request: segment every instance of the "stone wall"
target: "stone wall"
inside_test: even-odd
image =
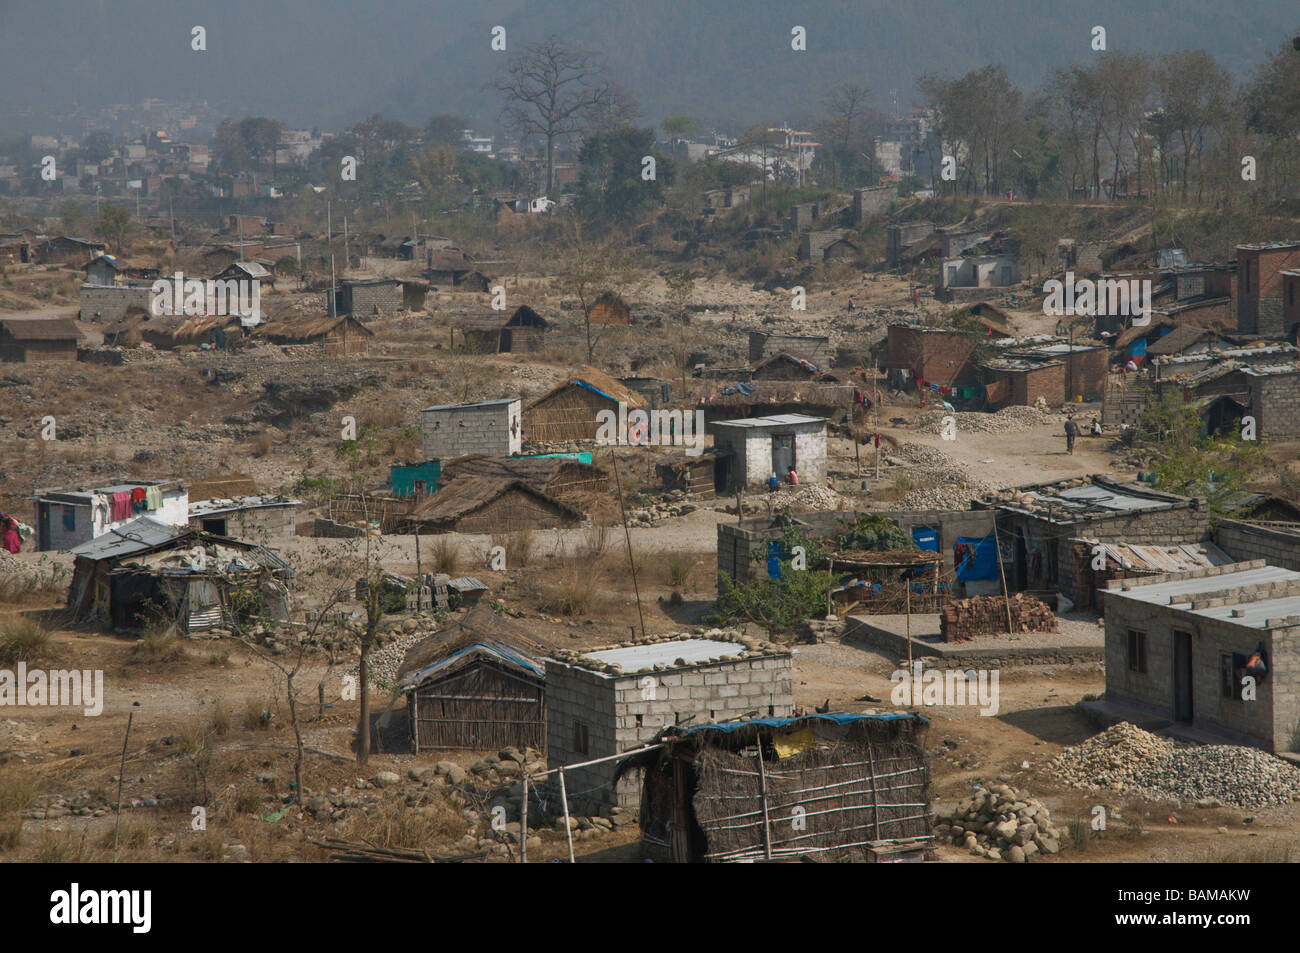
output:
[[[1214,542],[1237,561],[1264,560],[1270,565],[1300,571],[1300,524],[1272,527],[1240,520],[1222,519],[1215,527]]]
[[[80,289],[80,319],[89,322],[97,322],[104,325],[123,318],[129,308],[139,308],[155,316],[159,313],[154,306],[154,296],[151,288],[147,286],[95,286],[83,285]]]

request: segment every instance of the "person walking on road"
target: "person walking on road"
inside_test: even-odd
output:
[[[1076,440],[1080,433],[1080,429],[1078,423],[1074,420],[1074,416],[1070,413],[1064,426],[1067,442],[1067,453],[1072,455],[1074,452]]]

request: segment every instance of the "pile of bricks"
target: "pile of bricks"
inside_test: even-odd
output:
[[[941,611],[941,634],[945,642],[967,641],[978,635],[989,635],[1007,632],[1008,602],[1012,623],[1010,632],[1057,632],[1057,618],[1049,606],[1040,600],[1018,593],[1008,599],[998,596],[979,596],[950,602]]]

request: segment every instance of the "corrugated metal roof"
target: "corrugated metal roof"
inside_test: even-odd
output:
[[[185,527],[170,526],[143,516],[129,522],[69,551],[74,555],[97,561],[129,555],[148,550],[163,544],[188,531]]]
[[[456,667],[461,660],[473,656],[486,656],[497,660],[510,667],[530,672],[538,677],[545,678],[545,672],[541,664],[504,646],[485,642],[477,642],[459,649],[436,661],[403,677],[396,686],[399,691],[412,690],[429,678],[447,669]]]
[[[252,495],[234,498],[214,498],[188,503],[188,514],[191,518],[248,509],[291,506],[301,505],[301,501],[273,495]]]
[[[1063,505],[1078,508],[1099,508],[1120,511],[1130,511],[1150,509],[1168,506],[1170,501],[1149,499],[1093,484],[1086,486],[1063,489],[1048,495],[1036,494],[1040,499],[1058,501]]]
[[[447,584],[449,588],[453,589],[459,592],[476,591],[490,591],[490,587],[485,583],[475,577],[464,576],[449,580]]]
[[[823,721],[838,725],[848,725],[856,722],[875,721],[914,720],[927,725],[930,720],[922,714],[911,712],[889,712],[876,714],[833,713],[793,717],[772,717],[743,720],[676,728],[681,734],[690,734],[708,731],[731,732],[756,725],[780,729],[811,721]]]
[[[423,409],[422,412],[441,411],[455,409],[464,409],[483,408],[497,406],[512,403],[521,399],[519,398],[505,398],[491,400],[458,404],[437,405],[429,407]]]
[[[1141,545],[1122,543],[1105,543],[1086,538],[1081,540],[1096,552],[1095,547],[1100,546],[1105,556],[1127,569],[1164,573],[1183,571],[1229,564],[1234,562],[1233,558],[1212,543],[1173,545]]]

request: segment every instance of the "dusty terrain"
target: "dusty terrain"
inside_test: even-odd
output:
[[[103,669],[107,697],[98,717],[67,709],[0,708],[0,858],[24,860],[111,858],[119,776],[124,807],[117,854],[127,859],[222,860],[323,860],[323,836],[424,848],[441,857],[466,853],[468,823],[483,833],[489,796],[407,774],[445,760],[469,767],[491,751],[410,756],[398,732],[382,727],[367,767],[357,766],[352,742],[359,704],[343,697],[341,680],[354,656],[329,669],[321,656],[308,656],[295,681],[305,760],[301,806],[293,786],[295,741],[285,679],[268,658],[233,640],[142,640],[89,627],[68,628],[61,614],[70,558],[25,553],[3,559],[5,573],[34,568],[41,582],[4,592],[0,625],[28,616],[51,628],[45,667]],[[194,479],[230,471],[249,473],[264,492],[295,494],[307,504],[303,518],[325,510],[322,480],[348,486],[383,484],[389,465],[418,455],[417,410],[434,403],[542,393],[588,357],[574,312],[546,281],[509,285],[560,322],[548,352],[528,357],[451,354],[444,348],[452,315],[485,302],[462,294],[430,301],[430,314],[377,319],[371,352],[346,362],[303,361],[277,348],[256,347],[231,355],[201,351],[157,354],[115,368],[91,364],[7,366],[0,370],[0,433],[10,451],[0,465],[0,507],[29,520],[32,489],[163,475]],[[1042,799],[1062,825],[1107,803],[1113,823],[1046,862],[1294,859],[1300,812],[1296,805],[1248,812],[1106,799],[1061,786],[1039,769],[1055,752],[1094,733],[1072,705],[1105,686],[1098,664],[1004,671],[1000,713],[983,718],[975,708],[930,708],[935,799],[944,806],[1001,777]],[[714,599],[716,524],[736,517],[732,498],[629,532],[641,603],[638,608],[621,527],[595,538],[589,529],[538,532],[526,557],[500,573],[486,567],[487,537],[454,537],[457,571],[477,575],[494,588],[491,598],[550,646],[594,646],[638,632],[676,632],[702,625]],[[603,331],[591,360],[610,371],[681,374],[670,353],[740,364],[748,327],[831,334],[835,346],[876,340],[889,317],[914,312],[905,280],[865,276],[810,294],[807,313],[791,313],[787,295],[717,278],[697,282],[687,328],[648,324]],[[990,486],[1011,486],[1104,471],[1128,476],[1107,438],[1082,440],[1074,456],[1065,454],[1062,416],[1054,412],[1018,433],[960,434],[952,442],[917,428],[919,401],[899,396],[881,410],[881,430],[895,445],[930,447]],[[848,711],[887,710],[895,659],[833,641],[796,648],[796,703]],[[400,574],[415,571],[414,538],[390,536],[346,543],[294,537],[276,544],[296,566],[295,601],[307,607],[356,578],[367,557]],[[839,508],[889,508],[915,487],[904,455],[887,445],[877,480],[874,453],[841,435],[831,438],[831,466]],[[584,835],[575,846],[585,860],[633,860],[635,826]],[[649,503],[653,458],[621,450],[626,492],[633,503]],[[340,454],[339,425],[344,415],[354,415],[371,436],[357,455]],[[636,293],[652,315],[667,305],[662,278],[648,275]],[[563,856],[566,838],[547,827],[529,860]],[[291,313],[317,299],[285,292],[266,303]],[[1047,331],[1041,314],[1015,313],[1018,332]],[[21,309],[39,301],[16,288],[0,304]],[[40,418],[56,417],[58,440],[40,440]],[[939,847],[941,860],[984,863],[955,848]],[[207,805],[207,830],[194,830],[193,807]],[[746,516],[766,511],[767,500],[742,499]],[[380,686],[373,714],[383,713],[391,696]],[[432,566],[434,544],[425,537],[422,566]],[[386,770],[400,782],[371,783]],[[844,310],[850,292],[860,311]]]

